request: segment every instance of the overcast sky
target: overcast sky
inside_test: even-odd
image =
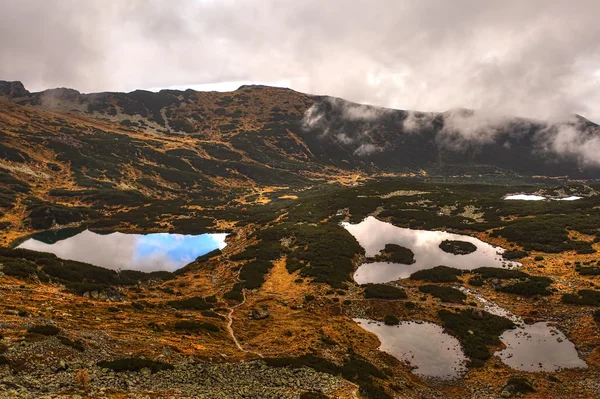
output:
[[[22,81],[30,91],[54,87],[72,87],[84,92],[103,91],[130,91],[137,88],[178,87],[233,87],[241,81],[284,85],[303,92],[332,95],[355,101],[397,108],[436,111],[459,107],[494,110],[503,113],[544,118],[558,118],[571,113],[578,113],[599,122],[600,115],[600,0],[591,0],[254,0],[0,0],[0,79]]]

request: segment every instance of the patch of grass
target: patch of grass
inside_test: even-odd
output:
[[[404,299],[408,298],[405,290],[403,289],[388,285],[382,284],[366,284],[364,294],[366,298],[387,299],[391,300],[400,299]]]
[[[419,287],[419,291],[425,293],[429,294],[435,297],[440,299],[442,302],[455,303],[459,304],[463,303],[467,296],[462,292],[456,289],[450,287],[440,286],[431,284],[429,285],[424,285]]]
[[[458,281],[457,276],[461,275],[464,272],[462,270],[445,266],[436,266],[436,267],[429,269],[420,270],[410,275],[410,279],[415,280],[426,281],[438,283],[443,282],[454,282]]]
[[[145,368],[150,369],[152,373],[154,373],[165,370],[173,370],[174,366],[168,363],[160,361],[155,361],[147,359],[135,358],[122,358],[111,361],[102,361],[97,363],[98,367],[102,368],[106,368],[116,372],[131,371],[137,372]]]

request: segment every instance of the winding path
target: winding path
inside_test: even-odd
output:
[[[246,302],[246,297],[245,290],[242,289],[243,301],[236,305],[231,307],[227,317],[228,319],[227,329],[235,344],[238,349],[243,352],[248,353],[255,354],[261,358],[265,358],[261,353],[252,351],[246,350],[242,347],[235,335],[232,327],[233,319],[233,314],[236,308],[242,305]]]

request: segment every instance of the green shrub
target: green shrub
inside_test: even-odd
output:
[[[139,371],[145,368],[150,369],[152,373],[154,373],[165,370],[173,370],[174,366],[168,363],[146,359],[136,358],[123,358],[110,361],[102,361],[97,363],[98,367],[112,370],[116,372],[131,371]]]
[[[499,291],[507,293],[515,294],[528,297],[538,295],[551,295],[552,293],[548,288],[552,283],[552,279],[547,277],[530,276],[528,280],[516,282],[511,284],[500,287]]]
[[[300,395],[300,399],[327,399],[330,397],[320,392],[304,392]]]
[[[413,251],[408,248],[403,247],[399,245],[393,244],[386,244],[383,251],[382,250],[383,256],[380,256],[388,261],[393,263],[406,264],[412,264],[415,262],[414,255]]]
[[[72,340],[64,336],[58,336],[58,338],[62,344],[73,348],[81,352],[83,352],[85,349],[81,340],[72,341]]]
[[[52,325],[35,325],[31,327],[26,330],[30,333],[48,336],[53,336],[57,335],[60,331],[61,330],[57,327]]]
[[[225,317],[213,311],[202,311],[201,314],[202,316],[212,318],[223,320],[225,320]]]
[[[524,258],[530,255],[526,251],[518,250],[507,250],[502,253],[503,258],[507,260],[514,260]]]
[[[191,320],[187,321],[182,321],[176,322],[174,326],[175,330],[180,330],[188,332],[193,332],[191,333],[202,331],[217,332],[221,331],[219,327],[211,323],[207,322],[202,322]]]
[[[470,273],[477,274],[483,279],[511,279],[526,278],[530,276],[528,274],[519,270],[498,268],[492,267],[482,267],[475,269],[471,270]]]
[[[211,303],[207,302],[206,298],[200,297],[185,298],[187,299],[169,301],[166,303],[170,306],[178,310],[210,310],[213,306]]]
[[[394,325],[398,325],[400,321],[399,318],[393,315],[386,315],[384,318],[384,322],[385,324],[390,326]]]
[[[340,375],[345,379],[358,384],[360,387],[360,392],[368,398],[373,399],[392,399],[381,387],[377,386],[374,378],[383,379],[387,379],[386,375],[373,365],[354,354],[347,358],[341,366],[339,366],[325,359],[317,357],[311,354],[308,354],[293,358],[267,358],[263,360],[271,367],[284,367],[295,368],[308,367],[320,372],[330,374],[335,376]]]
[[[465,354],[470,360],[470,367],[479,367],[483,365],[485,361],[491,357],[488,346],[492,345],[495,346],[501,343],[499,336],[506,330],[514,328],[514,323],[507,319],[479,310],[462,310],[456,313],[444,309],[438,310],[438,315],[442,322],[443,327],[460,341]]]
[[[535,390],[530,381],[523,377],[510,377],[505,386],[506,387],[511,387],[512,393],[520,396],[528,393],[535,392]]]
[[[429,284],[431,285],[424,285],[419,287],[420,292],[426,293],[438,298],[443,302],[454,303],[463,303],[467,296],[462,292],[456,289],[449,287],[435,285]]]
[[[392,300],[399,299],[405,299],[408,297],[405,290],[403,289],[388,285],[382,284],[366,284],[364,294],[365,298],[388,299]]]
[[[462,270],[445,266],[436,266],[436,267],[429,269],[420,270],[410,275],[411,280],[417,280],[433,282],[439,283],[442,282],[454,282],[458,281],[457,277],[463,273]]]
[[[600,291],[592,290],[579,290],[577,295],[573,294],[564,294],[562,297],[562,302],[566,304],[572,304],[590,306],[600,306]]]
[[[444,240],[439,244],[439,248],[445,252],[450,253],[456,255],[464,255],[472,253],[477,250],[477,246],[470,242],[457,240]]]

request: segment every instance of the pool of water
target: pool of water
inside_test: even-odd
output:
[[[114,270],[122,269],[137,270],[147,272],[162,270],[169,271],[174,271],[192,262],[198,257],[216,249],[221,249],[226,246],[225,241],[226,234],[214,234],[186,235],[165,233],[139,234],[126,234],[118,232],[107,234],[100,234],[85,230],[84,231],[54,232],[48,232],[33,236],[16,247],[37,251],[54,253],[61,258],[84,262]]]
[[[474,237],[438,231],[430,231],[396,227],[389,223],[383,222],[373,217],[368,217],[360,223],[356,224],[343,223],[344,227],[353,235],[365,250],[367,258],[378,254],[387,244],[396,244],[411,249],[415,256],[415,263],[408,265],[385,262],[366,263],[359,266],[354,275],[355,281],[360,284],[371,283],[382,283],[408,277],[416,271],[442,265],[467,270],[485,266],[492,267],[517,267],[520,263],[507,261],[502,258],[503,248],[493,246]],[[478,248],[475,252],[465,255],[456,255],[445,252],[438,247],[443,240],[455,240],[471,242]]]
[[[510,319],[517,325],[517,329],[505,331],[500,337],[501,341],[506,345],[506,349],[496,352],[503,362],[514,369],[533,372],[540,371],[555,371],[565,368],[587,367],[586,362],[579,358],[573,343],[569,341],[563,333],[545,322],[539,322],[528,326],[521,318],[492,302],[487,300],[477,293],[463,287],[455,287],[467,294],[472,296],[483,305],[484,309],[490,313]]]
[[[465,364],[467,360],[457,339],[443,332],[443,328],[433,323],[403,322],[396,326],[388,326],[383,323],[367,319],[354,319],[362,328],[377,335],[381,343],[379,350],[384,351],[415,368],[411,371],[417,375],[430,378],[451,379],[460,377],[466,370]]]
[[[514,369],[533,372],[538,371],[556,371],[567,368],[587,368],[587,363],[580,359],[573,343],[568,340],[563,333],[544,322],[529,325],[524,324],[513,330],[509,330],[503,333],[500,338],[507,348],[496,353],[502,360],[506,364]]]
[[[572,196],[560,198],[548,198],[543,196],[528,194],[516,194],[514,195],[509,195],[503,198],[506,200],[527,200],[532,201],[549,200],[572,201],[577,200],[583,198],[579,196]]]

